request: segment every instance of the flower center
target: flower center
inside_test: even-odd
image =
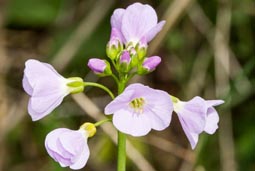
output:
[[[135,110],[135,112],[140,113],[140,114],[143,113],[143,107],[145,103],[145,100],[142,98],[137,98],[133,100],[129,103],[129,106]]]

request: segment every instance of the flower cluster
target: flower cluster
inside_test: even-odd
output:
[[[114,97],[113,93],[106,87],[97,83],[84,82],[82,78],[78,77],[64,78],[49,64],[32,59],[28,60],[25,65],[23,81],[23,87],[25,91],[30,97],[28,104],[28,112],[34,122],[41,119],[51,113],[54,109],[60,105],[66,95],[73,93],[79,93],[83,91],[86,86],[95,86],[106,91],[114,99],[105,107],[104,112],[108,119],[100,121],[94,124],[85,122],[78,130],[72,130],[65,128],[59,128],[54,130],[47,135],[45,142],[46,149],[50,156],[63,167],[69,167],[72,169],[79,169],[85,166],[89,157],[90,151],[87,143],[87,139],[96,133],[96,127],[110,120],[119,132],[134,136],[143,136],[149,133],[152,129],[159,131],[166,129],[170,125],[173,111],[177,114],[183,129],[193,149],[197,145],[199,135],[204,131],[209,134],[213,134],[218,127],[219,117],[217,112],[214,107],[223,103],[223,100],[205,100],[200,97],[195,97],[189,101],[185,102],[180,100],[164,91],[151,88],[142,84],[137,83],[126,86],[129,80],[136,74],[141,75],[147,74],[155,70],[161,61],[159,56],[146,57],[148,44],[164,26],[165,21],[158,22],[157,16],[155,10],[150,6],[136,3],[129,6],[125,9],[116,9],[111,18],[111,35],[106,47],[106,53],[110,61],[102,59],[93,58],[88,61],[88,67],[96,74],[101,77],[110,76],[114,79],[118,87],[118,96]],[[107,115],[113,115],[112,117]]]

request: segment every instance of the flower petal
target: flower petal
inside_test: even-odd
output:
[[[24,89],[28,95],[32,96],[33,92],[33,89],[30,84],[28,80],[28,79],[24,73],[24,75],[22,80],[22,84]]]
[[[209,107],[211,108],[208,108],[207,113],[206,124],[204,130],[206,132],[209,134],[211,134],[215,133],[215,132],[218,128],[219,117],[217,112],[213,107]]]
[[[127,107],[134,93],[134,91],[132,90],[127,90],[129,91],[125,91],[117,97],[105,107],[104,113],[107,115],[112,114],[117,111],[124,107]]]
[[[222,100],[206,100],[206,103],[208,107],[217,106],[224,103],[224,101]]]
[[[176,111],[180,119],[181,117],[182,119],[182,121],[185,122],[186,128],[190,130],[190,132],[199,133],[201,133],[204,129],[206,121],[206,115],[207,107],[205,103],[205,100],[197,96],[187,102],[180,102],[178,103],[183,103],[183,107],[180,110]]]
[[[187,136],[188,139],[191,145],[192,149],[194,149],[198,141],[199,134],[197,133],[195,133],[191,131],[190,130],[187,126],[183,119],[184,118],[182,118],[178,116],[181,124],[186,136]]]
[[[56,70],[50,65],[45,63],[40,62],[36,60],[31,59],[27,61],[26,60],[25,67],[26,65],[24,72],[24,77],[26,77],[28,82],[31,88],[33,88],[33,95],[37,95],[37,93],[44,94],[42,95],[51,94],[51,91],[62,90],[63,88],[63,83],[65,80],[65,78],[58,74]]]
[[[165,24],[165,21],[162,21],[160,22],[155,26],[148,31],[144,36],[145,37],[146,37],[147,42],[150,42],[162,29]]]
[[[56,93],[56,94],[49,95],[45,96],[34,97],[32,96],[29,101],[28,108],[28,112],[30,115],[33,121],[39,120],[40,119],[52,112],[56,107],[60,105],[63,100],[63,99],[65,96],[66,95]]]
[[[113,123],[116,128],[122,132],[133,136],[143,136],[147,134],[151,129],[151,123],[147,115],[143,114],[138,114],[131,111],[131,110],[122,109],[114,113],[113,118]]]
[[[83,147],[82,151],[80,155],[76,160],[74,164],[70,165],[70,168],[76,170],[83,168],[86,164],[88,160],[90,153],[87,143],[85,143]]]
[[[129,6],[128,6],[123,16],[122,21],[122,25],[121,30],[127,42],[132,41],[136,42],[137,43],[141,38],[144,35],[150,30],[157,24],[157,16],[155,11],[152,7],[148,5],[144,5],[140,3],[135,3]]]

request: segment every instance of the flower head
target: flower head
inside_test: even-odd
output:
[[[80,77],[75,77],[68,79],[65,78],[59,74],[57,72],[50,64],[44,63],[37,60],[29,59],[31,60],[26,61],[25,66],[24,74],[22,82],[23,83],[23,87],[27,94],[31,96],[29,100],[28,108],[28,112],[32,118],[33,121],[39,120],[53,111],[62,102],[64,97],[70,93],[75,93],[83,91],[83,81]]]
[[[110,115],[108,114],[113,114],[113,123],[116,128],[122,132],[129,134],[133,136],[142,136],[147,134],[151,129],[158,130],[162,130],[169,126],[171,119],[173,109],[173,105],[171,100],[169,96],[166,92],[159,90],[153,89],[147,86],[140,84],[131,84],[125,89],[123,93],[118,96],[110,103],[106,106],[105,110],[105,114]]]
[[[177,99],[173,100],[174,102],[174,110],[177,114],[180,121],[182,127],[191,145],[192,149],[194,149],[198,141],[199,134],[203,132],[204,131],[210,134],[212,134],[216,131],[218,127],[219,117],[217,111],[213,107],[221,104],[225,102],[221,100],[205,100],[200,97],[197,96],[192,99],[191,100],[186,102],[180,101]]]
[[[75,170],[80,169],[86,165],[90,152],[87,143],[87,138],[89,137],[89,133],[85,129],[73,130],[68,129],[64,128],[58,128],[49,133],[46,137],[45,142],[45,146],[48,153],[51,157],[63,167],[67,167],[69,166],[70,168]]]
[[[119,37],[119,39],[123,42],[127,44],[132,42],[134,46],[143,39],[147,43],[151,41],[163,27],[166,21],[162,21],[158,23],[158,20],[157,15],[155,11],[151,6],[142,4],[140,3],[135,3],[125,8],[127,9],[116,9],[111,17],[111,25],[112,29],[116,29],[118,33]]]

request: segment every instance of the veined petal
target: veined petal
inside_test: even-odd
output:
[[[64,149],[70,153],[74,155],[78,155],[76,154],[81,152],[80,151],[84,148],[82,147],[86,144],[85,139],[86,139],[82,134],[81,132],[77,131],[68,131],[70,132],[65,132],[59,137],[59,141],[60,141]],[[75,147],[73,143],[73,141],[75,138]]]
[[[30,59],[25,64],[26,66],[24,72],[24,77],[26,77],[29,84],[33,90],[33,94],[31,95],[38,95],[36,94],[45,95],[50,94],[55,91],[60,91],[64,93],[66,93],[67,87],[63,83],[65,82],[65,78],[58,74],[56,70],[50,65],[45,63],[40,62],[36,60]]]
[[[122,109],[114,113],[113,118],[113,123],[116,128],[122,132],[133,136],[143,136],[147,134],[151,129],[151,123],[148,117],[144,114],[138,114],[129,110]]]
[[[122,21],[122,25],[121,30],[127,42],[129,41],[133,41],[136,43],[140,40],[142,36],[143,36],[157,24],[157,15],[155,11],[152,7],[148,5],[144,5],[140,3],[135,3],[129,6],[128,6],[123,16]]]
[[[111,114],[112,114],[117,111],[121,109],[122,108],[127,108],[129,103],[130,102],[132,97],[134,93],[134,91],[132,90],[130,90],[123,93],[117,97],[105,107],[104,113],[108,115]]]
[[[215,133],[215,132],[218,128],[219,117],[217,112],[213,107],[209,107],[211,108],[208,108],[207,113],[206,124],[204,130],[206,132],[209,134],[211,134]]]
[[[204,100],[202,98],[198,97],[194,97],[194,98],[187,102],[178,102],[182,104],[182,107],[176,111],[176,112],[181,119],[182,117],[183,122],[185,122],[186,128],[190,130],[190,132],[199,133],[201,133],[204,129],[206,121],[206,115],[207,107]]]
[[[60,105],[63,100],[63,99],[65,96],[66,95],[56,93],[56,94],[49,95],[45,96],[34,97],[32,96],[29,101],[28,108],[28,112],[32,118],[33,121],[39,120],[40,119],[52,112],[56,107]]]
[[[125,12],[125,9],[119,8],[117,9],[115,9],[111,17],[111,27],[114,28],[115,28],[119,31],[121,30],[122,20],[123,16]]]
[[[185,134],[187,137],[191,145],[192,149],[194,149],[198,141],[199,134],[197,133],[195,133],[191,131],[190,130],[187,126],[187,125],[183,119],[184,118],[182,118],[178,116],[183,129]]]
[[[146,37],[147,42],[150,42],[162,29],[165,24],[165,21],[162,21],[160,22],[155,26],[150,29],[144,36],[145,37]]]
[[[90,153],[89,149],[87,144],[85,142],[85,145],[83,147],[82,152],[78,158],[76,160],[74,164],[70,165],[70,168],[76,170],[83,168],[86,164],[88,160]]]

